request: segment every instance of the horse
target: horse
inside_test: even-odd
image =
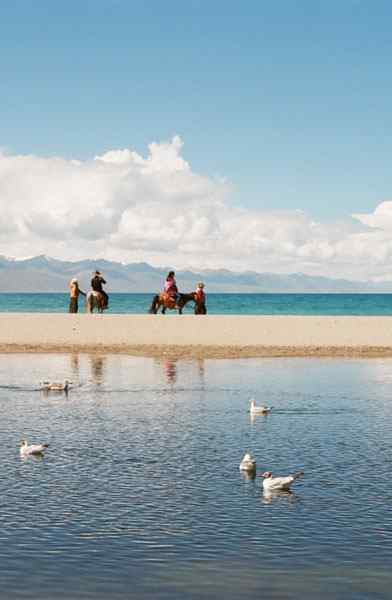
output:
[[[96,309],[98,313],[102,314],[105,309],[106,309],[104,296],[100,292],[96,292],[91,290],[87,293],[86,300],[86,312],[90,314]]]
[[[177,294],[177,300],[172,296],[164,292],[154,296],[149,312],[151,314],[157,314],[160,308],[162,307],[161,314],[165,314],[167,309],[172,310],[177,309],[179,314],[182,314],[183,309],[188,302],[192,301],[195,303],[194,314],[198,315],[203,314],[203,315],[207,314],[207,309],[204,301],[200,302],[195,292],[188,293],[184,294],[184,293]]]

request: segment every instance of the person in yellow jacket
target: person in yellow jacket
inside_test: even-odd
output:
[[[78,281],[77,278],[73,278],[71,281],[69,286],[70,290],[70,294],[69,313],[77,313],[78,311],[78,299],[80,294],[84,296],[86,296],[85,292],[82,291],[79,287]]]

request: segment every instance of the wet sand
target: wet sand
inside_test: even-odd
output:
[[[84,315],[24,313],[0,313],[0,352],[53,352],[124,353],[140,356],[200,357],[213,358],[306,356],[340,356],[363,357],[392,356],[392,317],[369,317],[291,316],[235,316],[219,315],[197,316],[192,315],[174,316],[150,315]]]

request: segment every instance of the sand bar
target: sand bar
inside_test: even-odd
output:
[[[0,352],[121,352],[135,355],[156,356],[163,355],[193,357],[321,356],[392,356],[392,317],[346,316],[257,316],[217,315],[197,316],[191,315],[173,316],[151,315],[84,315],[28,313],[0,313]]]

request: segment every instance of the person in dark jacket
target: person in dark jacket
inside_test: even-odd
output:
[[[106,282],[101,273],[97,270],[98,271],[95,271],[94,275],[91,281],[91,286],[93,291],[98,292],[103,295],[104,301],[104,308],[107,309],[108,307],[109,298],[107,294],[103,289],[102,285],[107,283]]]

